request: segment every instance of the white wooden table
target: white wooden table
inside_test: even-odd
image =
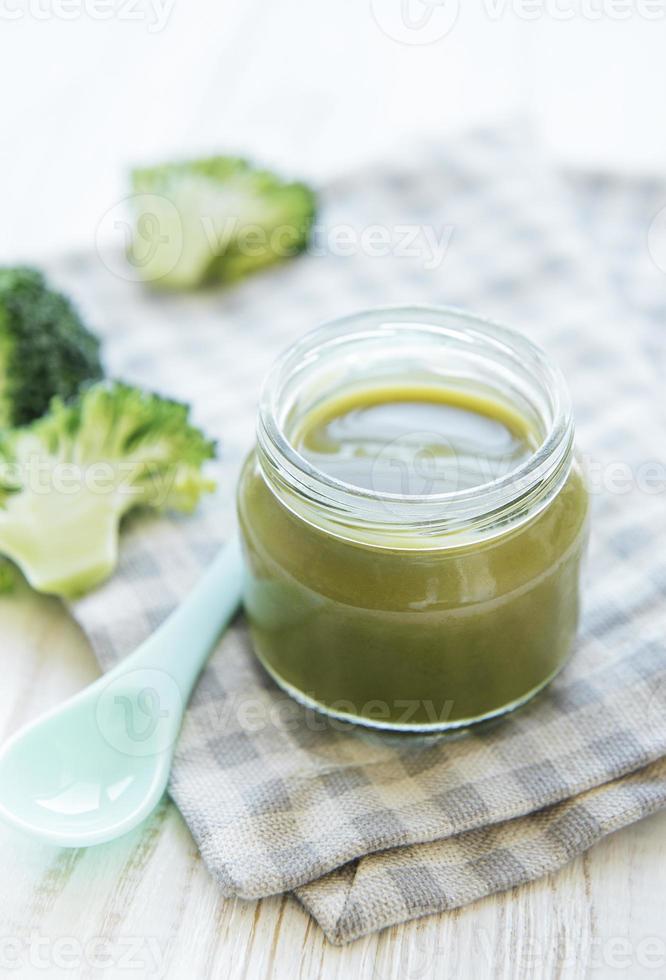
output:
[[[86,850],[65,850],[40,845],[0,826],[0,976],[56,977],[282,978],[354,978],[358,980],[465,980],[579,977],[636,979],[666,977],[666,812],[610,837],[556,875],[454,912],[409,923],[341,948],[331,946],[295,900],[285,895],[251,903],[222,898],[208,875],[188,831],[173,804],[165,801],[147,824],[114,843]],[[2,737],[94,678],[99,673],[85,639],[58,601],[36,596],[22,586],[14,596],[0,598],[0,667],[3,679],[0,703],[0,729]]]
[[[127,194],[126,170],[133,164],[211,152],[245,153],[312,178],[334,176],[370,159],[390,156],[396,144],[404,151],[423,135],[445,141],[462,128],[496,123],[518,116],[532,124],[562,163],[595,169],[620,168],[661,174],[666,164],[666,128],[661,124],[666,83],[666,5],[660,0],[431,0],[459,9],[453,28],[444,36],[426,45],[418,31],[403,31],[402,44],[390,36],[402,0],[81,0],[1,0],[0,5],[0,91],[4,92],[0,133],[0,261],[35,260],[43,254],[93,247],[101,218]],[[565,22],[548,11],[578,6],[584,11]],[[97,18],[91,13],[98,2],[117,8],[117,16]],[[613,5],[637,8],[626,17],[609,16]],[[637,11],[647,4],[664,9],[650,20]],[[594,19],[584,8],[607,7],[609,15]],[[408,0],[416,17],[423,0]],[[57,16],[59,4],[70,9],[66,16]],[[47,11],[36,18],[30,8]]]

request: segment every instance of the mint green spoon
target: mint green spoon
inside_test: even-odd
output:
[[[0,816],[17,828],[52,844],[74,847],[98,844],[118,837],[133,828],[153,810],[166,788],[175,744],[187,700],[216,639],[240,603],[242,578],[242,561],[236,537],[221,552],[188,597],[141,646],[114,669],[59,706],[17,732],[0,750]]]

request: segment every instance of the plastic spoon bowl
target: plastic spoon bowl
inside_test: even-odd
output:
[[[188,697],[219,633],[228,623],[241,601],[242,561],[236,537],[221,552],[186,599],[136,651],[103,677],[16,733],[0,750],[0,816],[17,828],[52,844],[75,847],[107,842],[131,830],[154,809],[166,788],[175,744]]]

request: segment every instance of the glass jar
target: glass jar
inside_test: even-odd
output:
[[[305,335],[280,357],[265,382],[258,415],[257,444],[244,465],[238,489],[238,509],[246,563],[245,604],[256,654],[275,681],[298,701],[331,715],[377,728],[420,732],[459,729],[513,710],[542,689],[563,666],[572,648],[579,615],[579,573],[586,540],[588,499],[573,451],[574,427],[567,387],[559,370],[538,347],[517,332],[455,309],[399,308],[363,312],[322,326]],[[478,486],[442,492],[410,484],[408,493],[388,493],[344,483],[319,470],[293,447],[290,436],[314,408],[342,392],[398,384],[426,384],[493,400],[521,416],[538,436],[532,454],[513,470]],[[416,466],[406,480],[423,479]]]

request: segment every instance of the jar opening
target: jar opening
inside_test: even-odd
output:
[[[464,532],[475,536],[489,534],[535,515],[555,496],[568,476],[573,452],[573,423],[569,394],[562,374],[542,350],[517,331],[453,308],[398,307],[357,313],[315,328],[294,344],[277,360],[264,385],[258,417],[258,456],[266,481],[285,503],[310,522],[321,523],[341,534],[361,527],[366,534],[398,536],[414,532],[431,537]],[[391,493],[343,482],[315,466],[293,445],[293,434],[301,421],[333,395],[401,384],[431,386],[491,398],[522,417],[536,436],[534,452],[519,465],[500,476],[474,486],[434,493]]]

